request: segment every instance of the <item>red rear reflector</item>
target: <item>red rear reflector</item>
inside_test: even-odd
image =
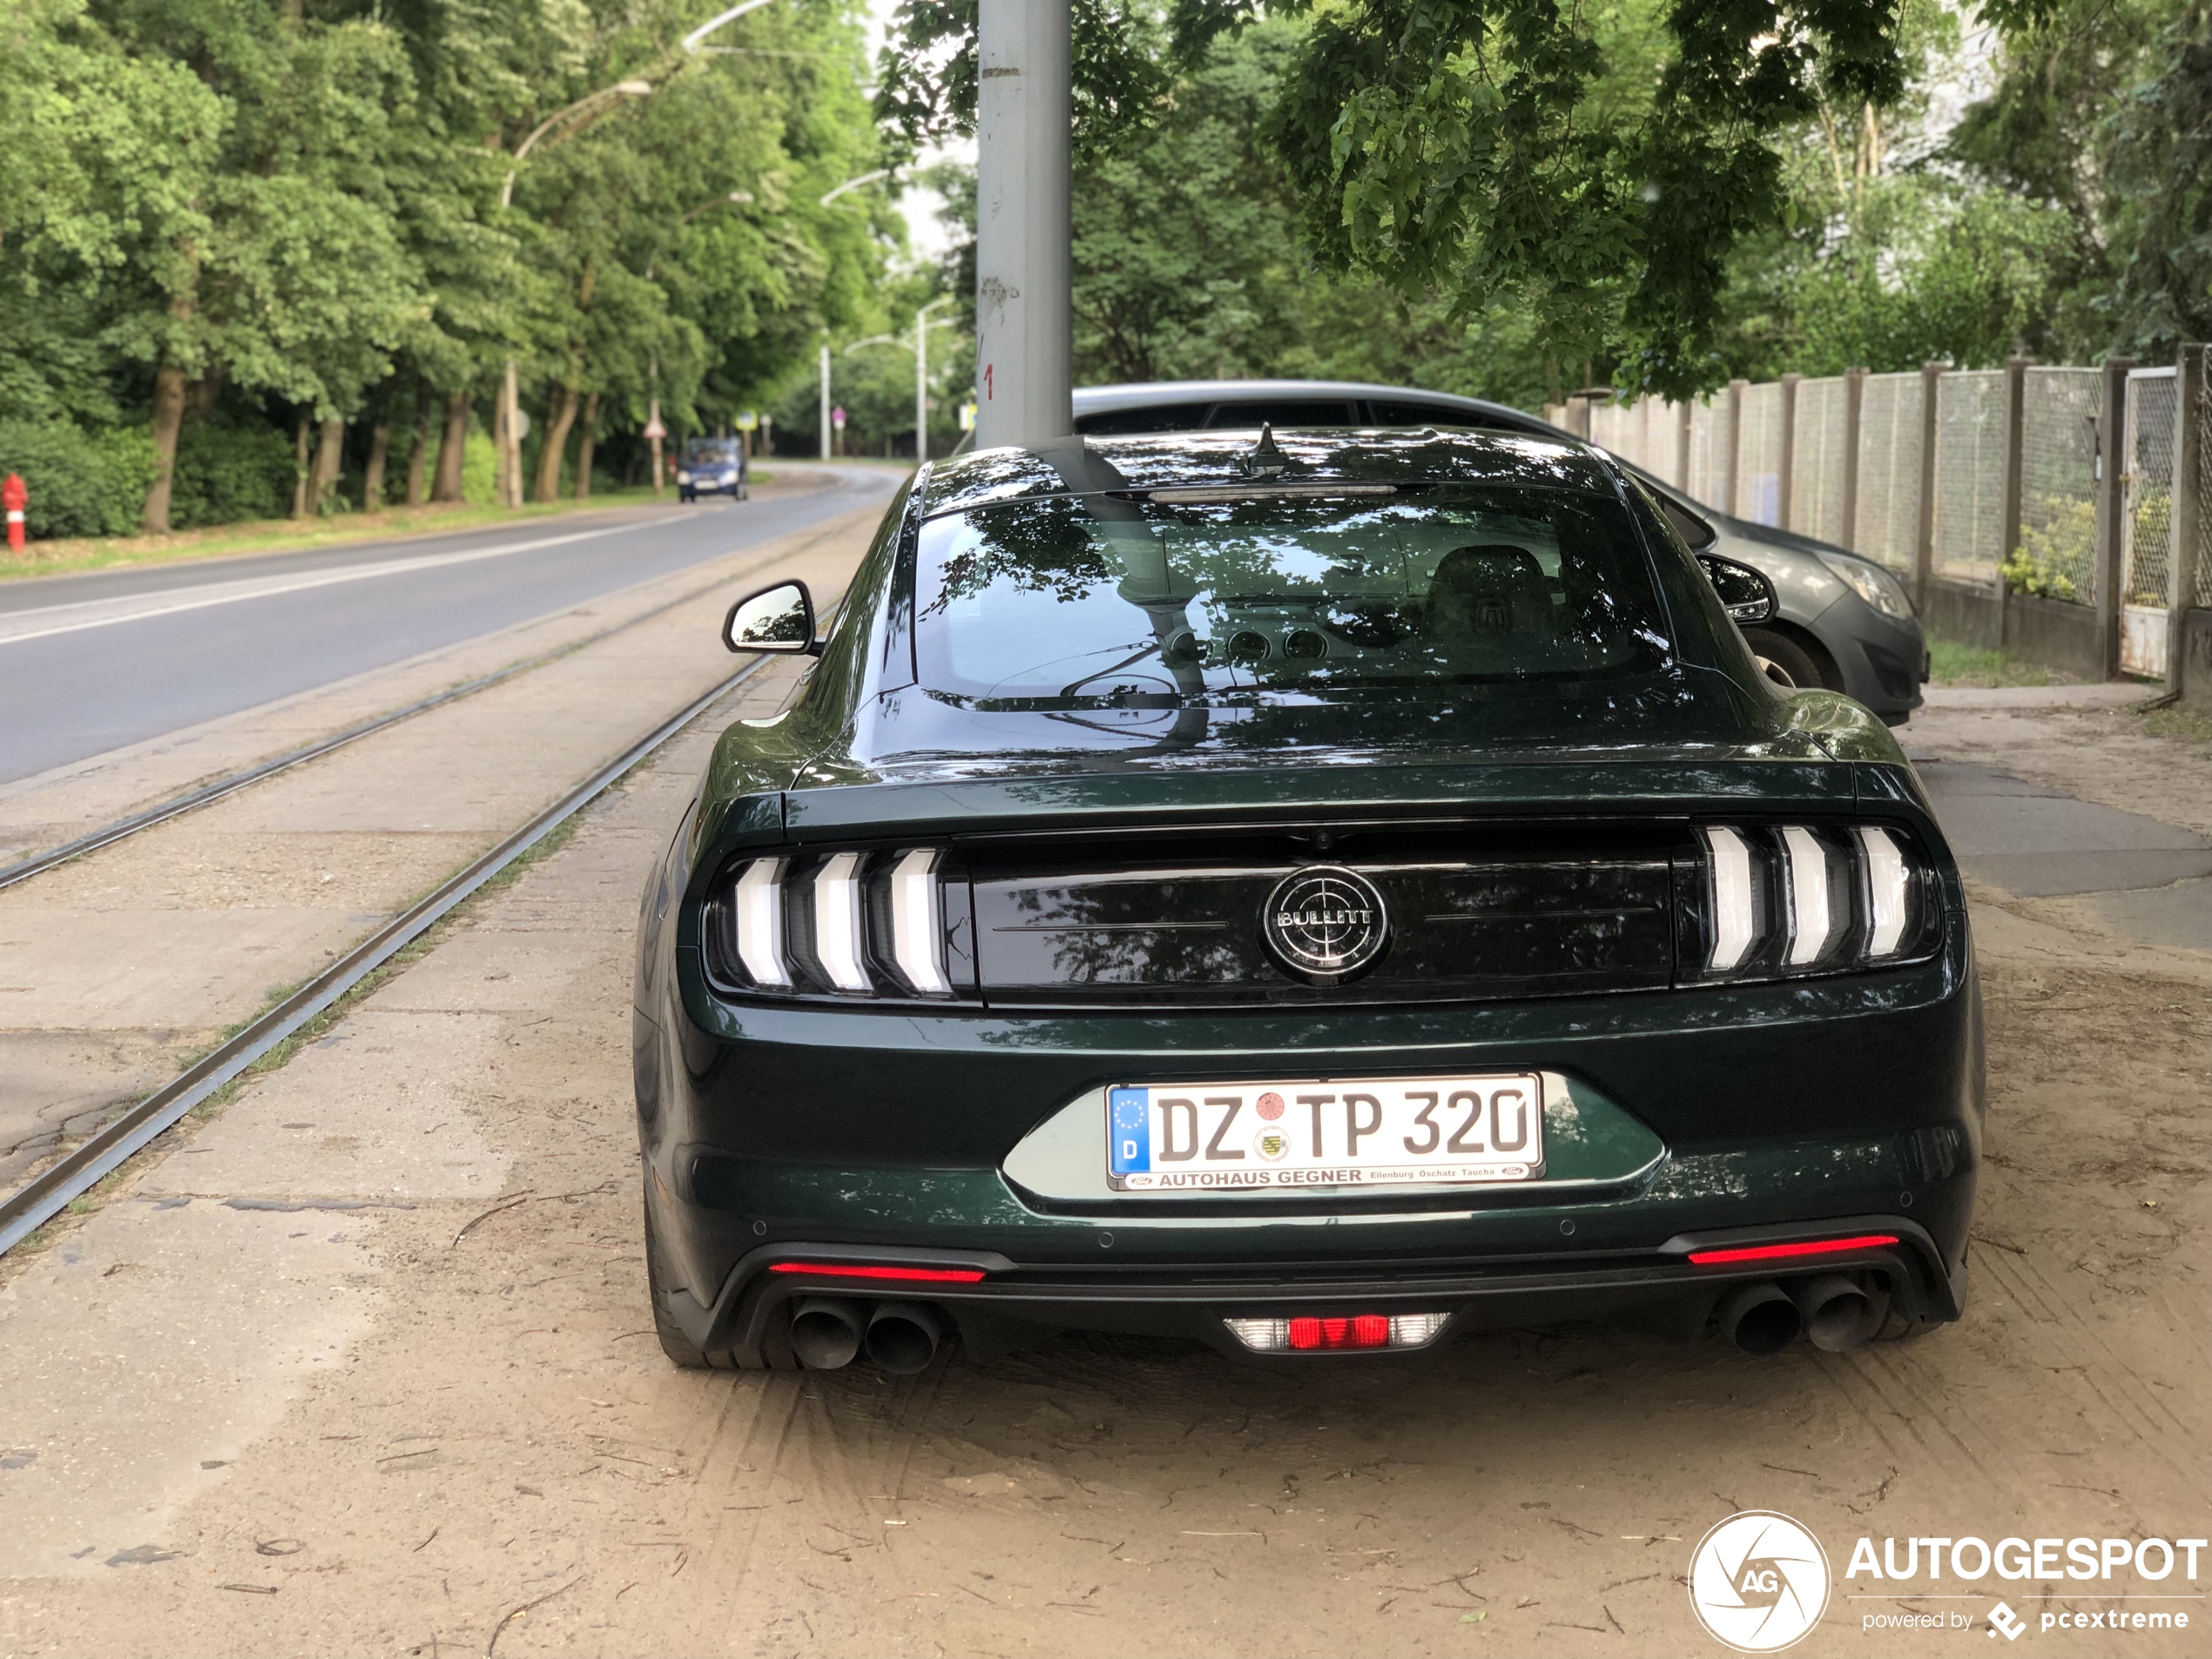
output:
[[[923,1268],[838,1263],[779,1262],[770,1264],[769,1271],[860,1279],[934,1283],[970,1284],[981,1282],[986,1276],[981,1270]]]
[[[1866,1235],[1838,1239],[1799,1242],[1691,1251],[1688,1259],[1694,1264],[1724,1264],[1778,1260],[1895,1245],[1900,1241],[1894,1235]]]
[[[1298,1317],[1288,1320],[1288,1345],[1296,1351],[1379,1348],[1389,1345],[1392,1327],[1387,1315],[1365,1315],[1347,1318]]]

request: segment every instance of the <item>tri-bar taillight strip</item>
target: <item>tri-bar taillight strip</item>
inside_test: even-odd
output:
[[[790,880],[794,860],[782,857],[756,858],[742,867],[730,890],[730,914],[738,961],[757,988],[786,992],[795,988],[786,913],[795,886],[803,886],[811,919],[812,955],[828,987],[838,992],[868,995],[880,989],[870,968],[867,893],[869,854],[849,851],[828,857],[799,884]],[[954,994],[941,960],[943,928],[937,848],[914,848],[894,854],[887,873],[888,956],[907,990],[919,996],[946,997]]]
[[[1894,833],[1879,826],[1852,826],[1842,833],[1842,846],[1804,826],[1789,826],[1771,833],[1710,824],[1699,828],[1708,880],[1708,942],[1701,968],[1703,976],[1728,976],[1746,969],[1778,927],[1783,936],[1780,954],[1764,959],[1783,971],[1871,965],[1901,955],[1913,930],[1915,885],[1905,847]],[[1856,937],[1849,962],[1831,961],[1847,937]]]

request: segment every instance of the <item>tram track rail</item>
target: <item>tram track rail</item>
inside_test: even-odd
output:
[[[0,1254],[5,1254],[264,1057],[314,1021],[685,729],[762,671],[774,658],[759,658],[737,670],[593,773],[559,799],[383,925],[280,1001],[261,1012],[230,1037],[0,1199]]]

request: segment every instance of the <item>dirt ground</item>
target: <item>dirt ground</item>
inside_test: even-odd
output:
[[[1967,1318],[1918,1341],[1759,1360],[1599,1329],[1532,1330],[1462,1341],[1423,1365],[1256,1372],[1184,1345],[1070,1336],[988,1363],[951,1351],[922,1376],[688,1374],[666,1366],[648,1329],[628,1077],[626,979],[637,875],[685,800],[705,739],[691,736],[595,810],[566,846],[471,910],[434,951],[30,1260],[0,1267],[0,1655],[951,1655],[1713,1654],[1683,1591],[1691,1546],[1732,1511],[1779,1509],[1822,1539],[1838,1583],[1805,1653],[1989,1651],[1986,1615],[2001,1595],[2039,1651],[2212,1653],[2202,1600],[2146,1603],[2197,1614],[2188,1634],[2044,1631],[2041,1615],[2106,1605],[2083,1590],[2201,1597],[2199,1581],[1945,1584],[1946,1602],[1843,1574],[1859,1536],[2175,1538],[2211,1532],[2212,1341],[2207,1339],[2212,954],[2135,946],[2063,906],[1977,889],[1974,914],[1988,1001],[1992,1109]],[[2161,739],[2107,777],[2073,735],[2121,714],[2020,709],[1924,717],[1913,746],[2116,792],[2115,805],[2197,823],[2202,759]],[[1971,1615],[1944,1631],[1865,1629],[1905,1608]]]

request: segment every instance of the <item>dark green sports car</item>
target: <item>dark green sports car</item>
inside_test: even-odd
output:
[[[664,1348],[683,1365],[921,1368],[951,1332],[985,1353],[1068,1327],[1185,1336],[1275,1364],[1433,1349],[1465,1330],[1580,1318],[1634,1319],[1770,1353],[1803,1337],[1832,1350],[1959,1317],[1984,1107],[1979,996],[1959,877],[1913,773],[1882,721],[1838,693],[1782,691],[1761,675],[1737,629],[1773,602],[1756,571],[1692,556],[1635,480],[1584,446],[1507,435],[1414,428],[1074,440],[1056,450],[990,450],[924,467],[894,503],[826,633],[799,583],[758,593],[730,613],[730,644],[818,658],[784,713],[730,728],[644,898],[634,1056],[651,1296]]]

